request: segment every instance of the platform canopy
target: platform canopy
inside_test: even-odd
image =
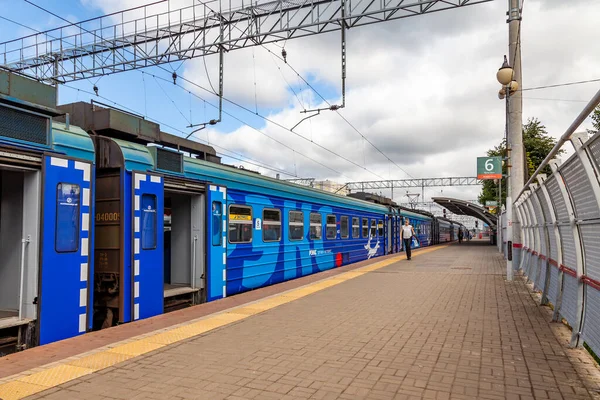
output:
[[[493,228],[495,228],[497,224],[497,216],[491,213],[483,207],[465,200],[442,197],[435,197],[431,199],[439,205],[445,208],[454,214],[471,216],[481,220]]]

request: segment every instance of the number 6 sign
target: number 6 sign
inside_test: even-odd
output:
[[[477,157],[477,179],[502,179],[502,164],[501,157]]]

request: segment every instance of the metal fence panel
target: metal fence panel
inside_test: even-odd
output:
[[[583,339],[592,349],[596,354],[600,354],[600,291],[592,287],[587,287],[585,319],[583,329]]]
[[[522,239],[524,243],[528,250],[523,254],[523,270],[528,279],[531,279],[531,253],[533,246],[533,242],[531,236],[531,226],[532,222],[530,212],[528,205],[528,200],[525,200],[522,207],[524,217],[525,225],[524,232]]]
[[[586,275],[595,280],[600,281],[600,224],[587,224],[583,225],[580,225],[580,230],[582,238],[584,250],[586,270]]]
[[[573,200],[576,217],[582,220],[591,219],[600,217],[600,210],[588,177],[586,173],[579,157],[574,157],[567,161],[561,171],[568,189]]]
[[[578,283],[576,278],[566,273],[564,274],[562,307],[561,308],[560,313],[567,321],[572,327],[575,327],[577,320],[577,301]]]
[[[569,223],[569,217],[567,208],[562,195],[560,191],[560,188],[554,176],[553,176],[547,180],[547,187],[555,209],[556,213],[557,221],[560,223]]]
[[[544,201],[541,189],[537,189],[534,193],[534,202],[537,221],[538,225],[537,229],[539,242],[539,272],[537,282],[538,287],[543,290],[545,286],[547,259],[548,256],[547,241],[546,218],[543,211],[543,207],[541,206],[541,202]]]
[[[563,265],[573,270],[576,270],[576,257],[575,244],[573,236],[571,226],[559,226],[559,229],[562,243],[563,257]]]
[[[600,135],[596,134],[594,138],[590,141],[589,150],[590,148],[590,154],[592,158],[595,162],[597,167],[600,169]]]
[[[551,266],[550,271],[550,281],[548,291],[548,298],[551,303],[556,306],[557,305],[558,295],[558,280],[559,270],[555,266]]]
[[[540,288],[539,284],[540,266],[539,260],[540,246],[540,242],[538,232],[538,224],[539,222],[537,214],[537,205],[535,204],[534,193],[532,192],[527,201],[531,218],[530,231],[531,238],[533,243],[530,264],[531,264],[530,269],[531,274],[530,279],[533,282],[535,290]]]

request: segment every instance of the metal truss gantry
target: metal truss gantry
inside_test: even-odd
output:
[[[225,2],[201,3],[179,9],[163,10],[170,3],[163,1],[76,23],[0,44],[0,67],[45,81],[62,83],[178,61],[284,40],[303,37],[382,22],[488,2],[492,0],[279,0],[260,3],[243,0],[241,7],[215,11],[209,4],[219,7]]]
[[[417,188],[448,186],[466,186],[479,185],[483,184],[483,180],[479,180],[475,177],[443,177],[441,178],[427,178],[413,179],[391,180],[368,181],[358,182],[347,182],[344,188],[351,190],[359,190],[363,191],[367,190],[388,189]]]

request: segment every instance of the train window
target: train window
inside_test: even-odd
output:
[[[335,215],[327,215],[326,220],[326,238],[329,239],[335,239],[337,234],[336,230],[336,219]]]
[[[363,238],[367,238],[369,234],[368,229],[368,219],[366,218],[362,218],[362,234]]]
[[[221,220],[222,216],[222,210],[223,210],[221,202],[213,201],[212,204],[212,246],[222,246],[222,227],[223,225]]]
[[[342,216],[340,220],[340,235],[342,239],[347,239],[349,236],[349,217],[345,216]]]
[[[378,233],[379,237],[383,237],[384,229],[383,223],[382,220],[378,220]]]
[[[252,240],[253,230],[252,215],[252,208],[248,206],[236,205],[229,205],[229,243],[250,243]]]
[[[352,220],[352,238],[359,238],[360,232],[359,218],[357,217],[353,217]]]
[[[281,237],[281,214],[280,210],[274,209],[263,209],[263,242],[269,242],[280,241]]]
[[[289,240],[302,240],[304,232],[304,225],[303,212],[299,211],[289,211]]]
[[[322,238],[322,218],[321,214],[315,213],[311,213],[310,215],[310,219],[309,236],[311,240],[318,240]]]
[[[141,237],[142,249],[147,250],[155,249],[157,244],[157,212],[156,208],[157,200],[155,195],[149,194],[143,194],[141,201]]]
[[[371,219],[371,224],[370,235],[373,239],[376,235],[376,223],[375,219]]]
[[[79,221],[80,209],[80,188],[77,184],[59,183],[57,186],[57,202],[55,246],[55,251],[61,253],[70,252],[74,252],[78,251],[79,245],[79,235],[80,225]]]

